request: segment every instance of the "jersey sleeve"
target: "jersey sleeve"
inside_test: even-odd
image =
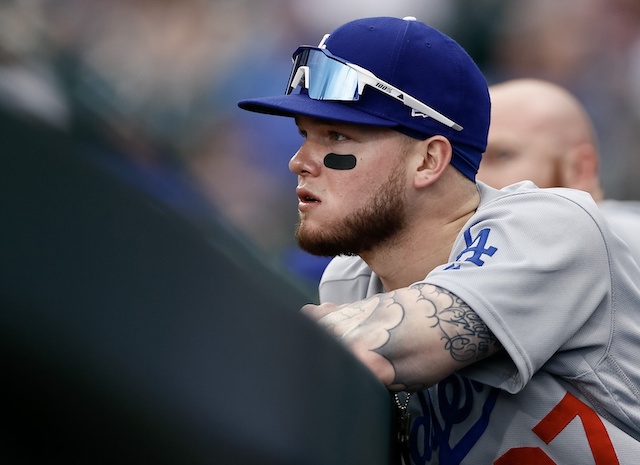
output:
[[[561,190],[536,190],[512,193],[481,206],[456,240],[449,263],[433,270],[423,281],[445,288],[459,297],[475,311],[503,345],[505,351],[464,369],[466,376],[513,393],[523,389],[536,371],[542,368],[577,373],[576,356],[562,356],[577,350],[586,358],[602,357],[610,336],[612,313],[606,311],[610,298],[611,280],[607,248],[597,207],[586,194]],[[590,359],[589,364],[598,362]]]

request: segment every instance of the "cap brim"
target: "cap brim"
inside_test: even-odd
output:
[[[243,100],[237,103],[242,109],[254,112],[279,116],[292,117],[299,115],[355,124],[388,127],[399,126],[396,122],[390,121],[364,112],[354,107],[357,103],[347,103],[343,102],[314,100],[303,94],[291,94],[285,95]]]

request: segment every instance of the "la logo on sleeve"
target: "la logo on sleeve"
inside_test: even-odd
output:
[[[491,246],[487,246],[487,243],[491,230],[490,228],[484,228],[474,237],[471,236],[471,230],[467,229],[464,233],[464,239],[467,247],[457,256],[456,263],[449,265],[446,269],[459,269],[461,260],[471,262],[479,266],[483,266],[484,264],[483,256],[486,255],[490,257],[494,255],[498,248]]]

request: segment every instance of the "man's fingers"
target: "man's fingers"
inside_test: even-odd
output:
[[[305,305],[301,308],[301,312],[310,318],[315,321],[319,320],[330,313],[341,307],[339,307],[333,304],[326,304],[318,305],[309,304]]]

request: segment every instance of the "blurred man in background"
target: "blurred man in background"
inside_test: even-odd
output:
[[[484,155],[477,175],[478,179],[498,189],[523,180],[531,180],[539,187],[567,187],[583,190],[590,193],[616,232],[630,247],[636,261],[640,264],[640,202],[605,199],[599,176],[599,148],[592,122],[584,107],[569,91],[550,82],[534,79],[516,79],[490,86],[490,93],[492,102],[491,119],[487,149]]]

